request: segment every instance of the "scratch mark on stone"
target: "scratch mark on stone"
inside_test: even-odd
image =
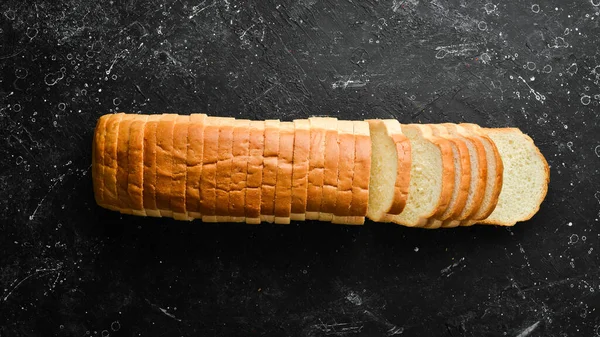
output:
[[[540,323],[540,321],[537,321],[537,322],[528,327],[519,333],[516,337],[525,337],[529,335],[537,328]]]
[[[313,328],[322,332],[326,335],[334,335],[341,336],[346,334],[355,333],[360,333],[364,326],[361,321],[356,322],[344,323],[339,323],[335,322],[331,324],[324,323],[322,322],[313,326]]]
[[[460,259],[456,262],[446,267],[441,270],[441,274],[446,276],[447,277],[448,277],[453,274],[453,273],[452,269],[455,268],[461,264],[465,259],[463,256],[461,259]]]
[[[169,312],[165,309],[153,303],[152,303],[147,299],[145,299],[146,301],[152,308],[157,310],[164,314],[166,316],[177,321],[181,322],[182,320],[177,318],[175,315]]]
[[[32,273],[27,276],[21,280],[4,296],[3,301],[4,302],[6,302],[11,295],[12,295],[14,291],[26,281],[31,278],[38,275],[40,273],[44,273],[40,276],[50,275],[53,271],[56,271],[60,269],[58,268],[52,268],[54,269],[49,268],[45,269],[37,269]],[[60,276],[60,271],[59,274]]]
[[[546,98],[546,97],[533,89],[522,76],[518,76],[518,77],[529,89],[532,94],[534,94],[534,95],[536,99],[537,100],[543,104]]]
[[[65,176],[65,174],[61,174],[51,186],[46,194],[40,201],[33,212],[29,217],[30,222],[31,221],[34,219],[37,212],[40,207],[45,201],[48,196],[51,192],[56,186],[59,182],[62,182]]]
[[[196,16],[202,12],[207,9],[215,6],[216,5],[216,1],[212,3],[212,4],[199,9],[198,6],[194,6],[192,7],[193,11],[191,15],[187,18],[192,19]],[[204,4],[205,2],[205,1],[201,3]]]

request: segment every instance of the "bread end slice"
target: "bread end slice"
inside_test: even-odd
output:
[[[489,217],[480,223],[506,226],[512,226],[517,222],[529,220],[538,210],[547,193],[550,176],[549,167],[546,160],[530,137],[516,128],[508,128],[504,129],[482,129],[494,142],[502,159],[503,167],[503,183],[497,205]]]

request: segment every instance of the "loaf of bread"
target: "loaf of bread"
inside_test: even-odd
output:
[[[395,120],[350,121],[327,117],[314,117],[289,121],[270,120],[260,121],[208,116],[204,114],[178,115],[140,115],[118,113],[101,116],[95,129],[92,152],[92,171],[95,200],[101,207],[127,214],[140,216],[169,217],[179,220],[200,219],[205,222],[232,222],[288,224],[292,221],[316,220],[342,224],[361,225],[368,219],[378,222],[391,222],[411,227],[442,228],[483,224],[510,226],[529,219],[537,212],[547,192],[549,181],[548,164],[531,138],[514,128],[488,129],[472,124],[401,124]]]

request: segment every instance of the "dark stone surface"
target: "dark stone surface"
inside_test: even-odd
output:
[[[483,1],[319,0],[280,1],[188,0],[40,1],[3,0],[0,4],[0,321],[0,336],[330,336],[600,336],[599,298],[600,121],[600,1],[594,0],[529,2],[514,0],[494,4]],[[285,226],[187,223],[125,216],[95,206],[90,175],[91,136],[98,116],[116,110],[141,113],[200,112],[245,118],[290,120],[315,114],[351,118],[396,118],[403,122],[472,122],[491,127],[516,126],[533,137],[551,165],[552,180],[546,201],[533,219],[509,229],[489,226],[430,231],[371,223],[359,228],[310,222]]]

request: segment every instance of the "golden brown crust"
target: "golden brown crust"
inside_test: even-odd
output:
[[[430,219],[426,228],[438,228],[444,226],[444,220],[453,221],[461,213],[465,206],[469,191],[471,176],[471,170],[470,157],[466,143],[462,140],[449,134],[445,126],[432,124],[428,126],[431,127],[435,136],[448,140],[451,143],[453,154],[459,158],[459,162],[455,164],[453,158],[454,174],[460,176],[454,177],[453,194],[450,203],[443,214],[435,218]],[[448,221],[447,225],[452,225]],[[457,164],[461,167],[455,167]]]
[[[121,121],[117,140],[117,166],[116,179],[118,203],[116,206],[123,210],[124,209],[132,209],[130,200],[129,199],[128,189],[129,149],[130,127],[133,120],[137,119],[138,115],[126,114]]]
[[[319,117],[309,117],[310,127],[310,144],[309,165],[307,193],[306,220],[317,220],[319,217],[320,208],[322,200],[322,193],[324,180],[325,158],[325,146],[326,130],[324,126],[324,120]]]
[[[354,121],[338,121],[338,127],[340,143],[339,175],[338,184],[338,192],[336,200],[336,210],[331,223],[350,225],[359,225],[364,224],[364,217],[356,216],[350,216],[353,196],[354,166],[355,168],[355,146]]]
[[[339,149],[337,125],[338,123],[337,119],[331,117],[330,121],[326,123],[325,146],[324,161],[325,165],[324,170],[323,187],[321,204],[319,216],[319,221],[331,221],[334,214],[337,195],[338,172],[339,160]]]
[[[148,216],[160,217],[160,213],[156,205],[156,153],[157,149],[156,142],[156,132],[161,115],[150,115],[144,129],[144,141],[143,146],[144,150],[143,155],[144,166],[143,181],[143,192],[142,190],[144,208]]]
[[[104,202],[104,170],[105,166],[104,162],[105,152],[105,138],[107,130],[106,126],[108,121],[112,115],[107,114],[100,117],[98,120],[95,130],[93,142],[92,171],[94,194],[97,204],[102,205]]]
[[[216,186],[216,168],[218,157],[219,124],[221,119],[217,117],[207,117],[205,121],[202,166],[200,189],[200,211],[203,221],[209,221],[213,220],[215,216]]]
[[[127,193],[129,194],[130,206],[133,214],[138,215],[145,216],[146,214],[143,203],[143,180],[144,162],[143,153],[144,131],[146,123],[148,119],[148,115],[140,115],[130,124],[129,143],[128,174],[127,182],[128,181]]]
[[[248,172],[246,186],[247,184],[246,194],[245,213],[246,221],[247,223],[256,224],[260,223],[261,191],[264,160],[264,143],[265,139],[264,135],[265,129],[265,123],[262,121],[250,121],[249,156],[247,172]]]
[[[189,218],[201,218],[200,205],[200,179],[201,181],[204,141],[204,127],[206,118],[206,114],[190,114],[190,122],[188,130],[188,139],[186,173],[186,209]]]
[[[411,154],[410,140],[405,135],[401,133],[401,128],[397,127],[400,133],[396,132],[392,133],[392,139],[396,145],[396,149],[398,156],[398,163],[397,176],[395,186],[395,196],[394,201],[388,212],[388,214],[396,215],[401,213],[406,205],[406,202],[408,198],[408,193],[410,182]]]
[[[359,217],[366,217],[368,206],[369,194],[371,159],[371,143],[369,126],[367,122],[361,121],[354,121],[355,143],[355,163],[354,167],[353,194],[350,211],[350,216]]]
[[[293,172],[294,134],[294,122],[281,122],[280,126],[278,164],[277,175],[277,182],[274,207],[275,223],[282,224],[290,224],[292,180]]]
[[[486,181],[486,194],[488,189],[491,189],[491,196],[487,202],[482,202],[481,206],[473,217],[474,220],[482,220],[488,217],[492,213],[496,206],[502,187],[503,164],[498,150],[495,144],[483,131],[480,126],[475,124],[465,123],[460,125],[469,131],[474,133],[480,138],[484,145],[487,153],[491,150],[492,154],[485,154],[489,161],[490,157],[495,163],[493,171],[491,166],[488,161],[488,175],[487,180],[490,180],[489,174],[492,176],[491,185]]]
[[[307,190],[308,178],[310,143],[310,124],[308,120],[304,119],[294,120],[295,134],[293,160],[292,187],[291,211],[290,218],[292,220],[297,220],[301,221],[305,220],[305,216],[307,199]]]
[[[105,138],[104,168],[103,178],[104,180],[104,196],[103,201],[104,205],[120,209],[118,200],[116,176],[117,172],[117,145],[119,132],[118,131],[121,120],[124,118],[125,114],[119,113],[111,116],[106,125],[107,130]]]
[[[218,148],[218,161],[216,165],[216,200],[215,215],[220,216],[229,217],[229,196],[232,170],[233,158],[232,149],[233,151],[233,133],[235,120],[232,118],[223,118],[219,129]],[[227,218],[222,220],[231,221]]]
[[[462,139],[464,143],[472,145],[466,151],[474,151],[473,155],[476,159],[477,163],[476,167],[470,163],[471,177],[469,189],[468,193],[471,197],[471,201],[469,204],[468,196],[465,201],[465,205],[460,213],[454,215],[453,219],[445,220],[441,226],[447,228],[470,225],[471,221],[469,220],[479,208],[484,197],[487,178],[487,161],[484,147],[480,139],[457,124],[446,123],[441,125],[447,129],[451,134],[458,138]]]
[[[250,135],[250,120],[235,120],[233,135],[233,144],[232,153],[233,157],[231,179],[229,198],[229,212],[232,222],[241,222],[245,221],[245,209],[244,205],[246,201],[245,197],[246,193],[246,186],[248,170],[249,149]]]
[[[442,189],[436,211],[429,218],[441,218],[449,206],[454,190],[455,180],[455,170],[452,143],[448,140],[438,136],[433,135],[434,129],[429,125],[419,125],[418,127],[422,129],[428,128],[431,142],[440,148],[442,155]],[[437,228],[435,227],[427,227],[428,219],[423,219],[420,226],[424,226],[427,228]]]
[[[177,116],[174,127],[173,136],[173,177],[171,185],[170,198],[170,208],[173,212],[173,218],[180,220],[188,220],[185,197],[186,193],[187,158],[188,138],[188,131],[190,123],[190,117],[186,115]]]
[[[261,191],[261,221],[274,222],[274,213],[275,191],[277,183],[277,171],[279,148],[279,124],[280,124],[279,120],[266,120],[265,123],[264,159],[264,164]]]
[[[173,134],[175,121],[177,118],[177,114],[163,114],[157,126],[156,141],[156,205],[162,217],[172,217],[172,212],[170,204],[170,193],[173,176]]]
[[[352,121],[345,121],[339,120],[338,123],[339,152],[338,167],[339,172],[338,177],[336,199],[333,222],[338,217],[348,216],[350,214],[350,210],[352,198],[352,186],[354,175],[355,153],[355,145],[354,126]]]

